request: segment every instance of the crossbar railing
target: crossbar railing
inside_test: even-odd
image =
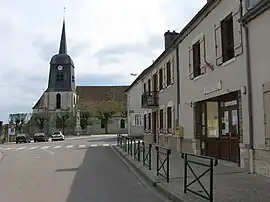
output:
[[[190,154],[186,153],[182,153],[181,157],[184,159],[184,193],[190,192],[207,200],[211,202],[213,202],[213,177],[214,173],[213,171],[214,166],[217,166],[218,162],[216,158],[200,155]],[[194,167],[193,169],[192,165],[197,165],[206,168],[206,170],[205,170],[199,174],[195,172]],[[208,188],[208,190],[205,184],[201,181],[202,177],[206,176],[209,172],[209,178],[210,184]],[[199,184],[200,188],[202,188],[204,194],[203,195],[200,191],[196,191],[191,188],[191,184],[192,185],[197,182]],[[187,177],[188,169],[192,174],[192,176],[196,179],[194,179],[190,182],[187,181]],[[191,158],[193,159],[188,159]]]
[[[170,161],[171,149],[163,148],[159,146],[156,146],[157,162],[157,176],[161,176],[165,178],[167,183],[169,183],[170,164]]]
[[[135,137],[133,140],[134,142],[133,146],[134,144],[134,152],[133,150],[134,159],[138,159],[136,160],[140,161],[141,153],[141,149],[140,140],[136,141]]]
[[[144,142],[142,142],[143,156],[143,166],[149,167],[148,168],[150,171],[152,168],[152,144],[147,144]]]

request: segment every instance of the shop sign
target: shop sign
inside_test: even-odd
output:
[[[207,87],[203,88],[203,91],[205,95],[208,94],[215,92],[222,89],[222,81],[218,81],[218,82],[215,86],[211,87]]]

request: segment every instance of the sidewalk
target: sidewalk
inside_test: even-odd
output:
[[[248,174],[248,172],[240,168],[233,165],[219,165],[214,168],[214,202],[265,202],[270,201],[270,179],[265,177],[254,174]],[[143,166],[142,160],[139,162],[125,152],[120,148],[116,146],[114,148],[141,174],[148,180],[149,180],[153,183],[160,181],[156,185],[156,187],[167,195],[173,198],[173,201],[195,202],[208,201],[189,192],[184,193],[184,160],[181,158],[180,153],[172,152],[170,159],[170,182],[167,184],[165,179],[159,178],[156,177],[157,168],[156,161],[156,150],[153,144],[152,153],[152,170],[148,170],[148,168]],[[191,165],[197,175],[198,176],[208,168],[200,166]],[[207,191],[209,186],[209,174],[200,179],[202,183],[206,186]],[[203,191],[198,182],[196,182],[190,187],[194,190],[198,190],[203,195]],[[194,178],[190,171],[188,171],[188,182],[191,182]]]

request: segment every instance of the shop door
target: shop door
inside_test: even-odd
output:
[[[228,160],[231,161],[235,162],[239,162],[239,120],[237,104],[232,106],[229,106],[220,108],[220,132],[219,151],[219,155],[220,159]]]

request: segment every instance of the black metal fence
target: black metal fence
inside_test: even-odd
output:
[[[201,155],[197,155],[185,153],[181,153],[183,154],[181,155],[184,160],[184,193],[190,192],[207,200],[211,202],[213,202],[213,174],[214,176],[213,170],[213,166],[217,166],[218,162],[216,158]],[[204,194],[197,190],[192,189],[191,185],[195,184],[193,183],[198,183],[200,188],[202,189]],[[194,168],[196,165],[200,167],[204,167],[207,169],[200,173],[201,174],[196,173],[195,168]],[[207,189],[207,186],[200,180],[205,176],[209,177],[209,186]],[[188,179],[188,169],[192,175],[194,179],[192,181],[188,182],[187,177]],[[209,174],[209,176],[206,175]]]
[[[148,170],[152,170],[153,145],[140,140],[136,140],[135,138],[126,136],[118,135],[117,141],[117,145],[126,152],[140,162],[141,160],[143,166],[147,167]],[[161,176],[161,177],[165,178],[167,183],[169,182],[170,162],[169,157],[170,159],[171,150],[156,145],[155,147],[156,151],[156,157],[157,161],[156,166],[157,173],[156,171],[157,176]]]
[[[157,157],[157,176],[161,176],[165,178],[167,183],[169,183],[169,176],[170,164],[170,160],[171,150],[169,149],[157,146],[155,147],[157,152],[156,151]]]

